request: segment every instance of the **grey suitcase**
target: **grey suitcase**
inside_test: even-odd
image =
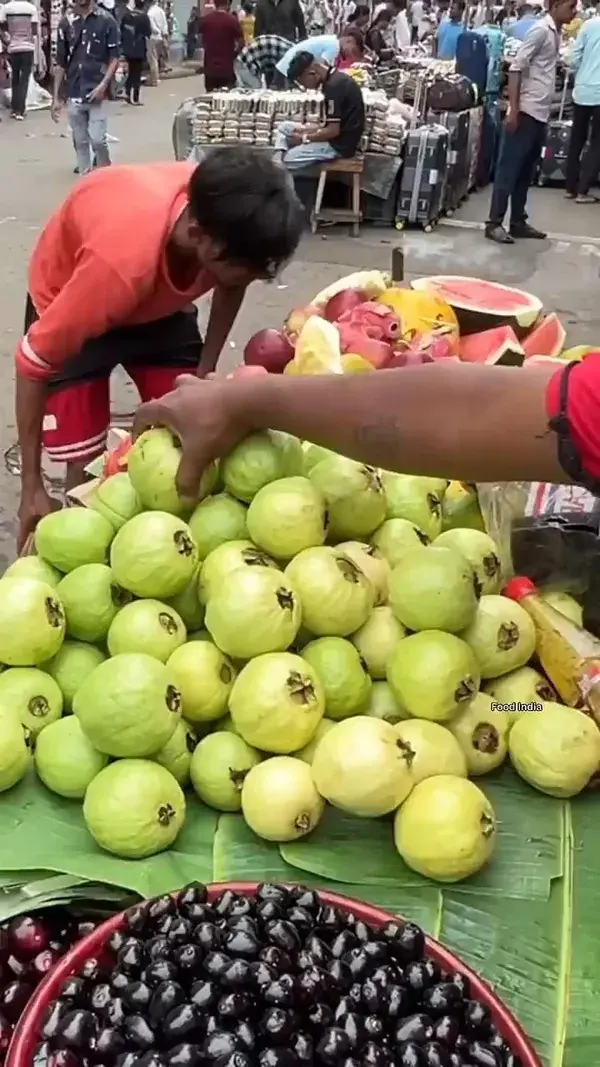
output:
[[[441,215],[443,208],[448,162],[449,140],[448,130],[442,126],[433,124],[416,128],[409,131],[406,138],[403,169],[401,173],[396,218],[396,228],[401,230],[406,223],[421,225],[427,232],[431,230]]]

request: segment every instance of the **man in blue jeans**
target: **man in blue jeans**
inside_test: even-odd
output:
[[[343,72],[333,71],[325,64],[316,60],[310,52],[299,52],[293,57],[288,70],[288,79],[306,89],[321,90],[324,98],[324,123],[320,126],[301,126],[292,122],[282,122],[277,128],[275,140],[276,155],[287,169],[294,172],[325,162],[341,158],[350,158],[357,154],[365,126],[365,113],[362,92],[353,79]]]
[[[96,7],[93,0],[77,0],[75,18],[70,22],[64,19],[59,23],[52,109],[52,119],[59,121],[62,89],[66,85],[67,113],[73,136],[79,174],[84,175],[92,169],[92,159],[97,167],[110,166],[107,133],[107,97],[110,84],[119,64],[119,31],[116,21],[108,12]]]
[[[488,239],[500,244],[513,244],[515,238],[545,239],[546,234],[528,223],[526,207],[528,193],[545,141],[547,126],[555,93],[556,73],[562,27],[575,17],[576,0],[550,0],[548,13],[538,20],[525,36],[522,46],[511,64],[508,89],[509,103],[496,169],[489,218],[484,232]],[[508,232],[503,225],[510,201],[510,227]]]

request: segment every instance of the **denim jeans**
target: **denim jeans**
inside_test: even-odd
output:
[[[275,151],[284,151],[283,162],[288,170],[296,172],[302,169],[309,168],[320,163],[331,161],[339,158],[338,154],[329,142],[314,142],[288,148],[289,137],[295,132],[297,124],[290,121],[283,121],[277,128],[275,139]]]
[[[109,166],[111,162],[109,153],[107,135],[107,120],[108,108],[105,100],[95,103],[80,102],[73,100],[67,100],[67,113],[72,132],[79,173],[81,175],[87,174],[92,168],[92,158],[96,159],[96,166],[101,167]]]
[[[34,61],[34,52],[21,51],[8,55],[11,67],[11,112],[15,115],[24,116],[26,109],[26,100],[29,83]]]
[[[527,219],[526,204],[528,193],[545,140],[546,124],[535,119],[526,113],[520,112],[517,129],[512,133],[503,131],[496,169],[488,223],[495,225],[502,225],[510,202],[510,221],[511,225],[524,223]]]

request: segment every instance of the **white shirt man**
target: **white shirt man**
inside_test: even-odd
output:
[[[154,2],[150,6],[147,12],[151,28],[151,39],[156,40],[165,40],[168,36],[168,25],[165,11],[158,2]]]
[[[36,49],[38,41],[39,17],[37,7],[29,0],[9,0],[0,9],[0,32],[3,36],[9,58],[11,70],[11,117],[21,122],[25,116],[27,92],[34,64]]]

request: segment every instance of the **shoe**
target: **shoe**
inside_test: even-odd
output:
[[[510,229],[510,234],[515,238],[535,239],[540,240],[544,239],[548,236],[546,233],[537,229],[526,222],[521,223],[511,224]]]
[[[571,191],[568,191],[564,194],[566,199],[570,199],[573,200],[575,199],[577,194],[576,193]]]
[[[506,245],[514,243],[513,237],[506,231],[502,225],[487,223],[485,229],[485,237],[490,240],[496,243]]]
[[[590,194],[578,194],[575,198],[575,204],[587,204],[598,203],[598,198]]]

